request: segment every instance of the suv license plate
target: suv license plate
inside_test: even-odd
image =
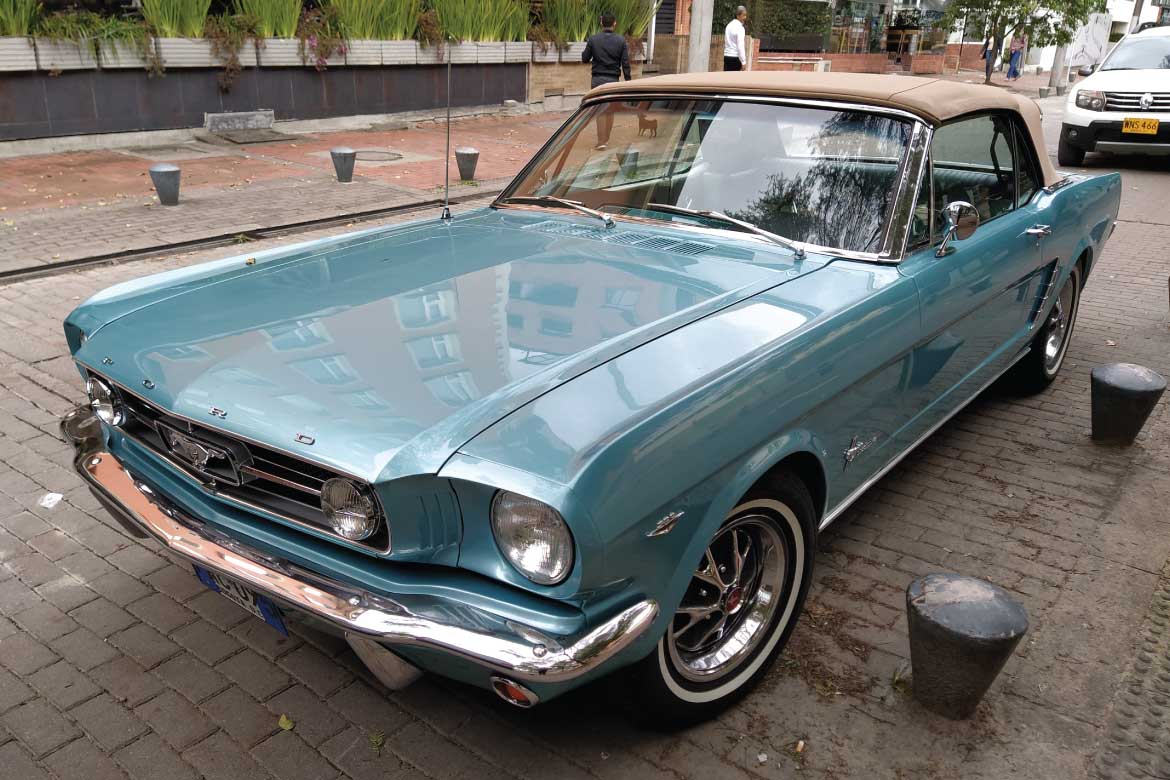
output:
[[[1128,133],[1152,135],[1158,133],[1160,123],[1158,119],[1140,118],[1126,118],[1123,120],[1122,133]]]
[[[196,565],[194,569],[197,576],[203,584],[249,612],[260,618],[284,635],[289,636],[278,609],[269,599],[256,593],[244,585],[232,579]]]

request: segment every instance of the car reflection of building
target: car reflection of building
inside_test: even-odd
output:
[[[648,280],[622,268],[598,262],[583,263],[570,275],[561,268],[553,275],[551,267],[532,262],[512,264],[506,313],[509,344],[521,362],[538,363],[550,362],[560,355],[573,353],[587,346],[656,320],[697,300],[687,289],[671,283]]]
[[[173,387],[187,386],[203,375],[204,365],[217,365],[211,378],[244,391],[253,387],[256,396],[317,416],[377,420],[379,430],[409,437],[415,430],[399,430],[394,419],[435,419],[447,414],[442,410],[465,405],[508,381],[504,344],[503,292],[507,289],[506,266],[470,272],[456,279],[338,309],[307,309],[297,318],[245,328],[239,334],[227,333],[197,344],[163,348],[147,358]],[[376,349],[342,352],[337,345],[374,341]],[[224,321],[235,321],[241,312],[232,312]],[[377,332],[371,332],[371,323],[378,323]]]

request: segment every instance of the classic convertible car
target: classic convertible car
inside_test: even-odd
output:
[[[909,77],[796,73],[727,73],[654,78],[597,88],[491,206],[444,218],[378,228],[163,273],[101,291],[68,316],[64,331],[91,398],[62,422],[80,473],[116,519],[190,562],[201,581],[282,631],[295,619],[342,634],[380,680],[399,688],[425,669],[491,690],[525,708],[620,669],[641,713],[674,723],[706,718],[750,690],[780,653],[803,606],[819,533],[872,484],[1002,374],[1028,392],[1043,389],[1062,368],[1083,286],[1112,230],[1119,203],[1119,176],[1063,176],[1047,160],[1036,104],[1000,89]]]

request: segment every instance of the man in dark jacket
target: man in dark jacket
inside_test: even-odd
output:
[[[582,56],[582,63],[592,63],[591,88],[605,84],[619,81],[619,74],[624,76],[627,81],[631,79],[631,72],[628,47],[624,37],[614,31],[616,19],[612,13],[606,12],[601,15],[600,20],[602,31],[591,36],[587,41]],[[613,122],[613,115],[608,110],[597,117],[598,149],[604,149],[608,144]]]

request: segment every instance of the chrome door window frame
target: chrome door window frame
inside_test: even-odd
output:
[[[898,167],[892,202],[887,212],[888,220],[878,251],[864,252],[799,242],[808,251],[849,259],[895,265],[905,258],[910,224],[934,128],[921,117],[903,109],[853,102],[777,96],[695,92],[655,91],[654,90],[601,95],[585,99],[580,106],[545,143],[497,197],[496,202],[507,198],[531,172],[537,162],[551,147],[560,134],[588,108],[600,103],[639,100],[710,100],[778,105],[834,110],[844,110],[883,115],[911,122],[911,135]],[[726,234],[726,230],[682,223],[671,223],[672,228],[712,235]],[[614,214],[616,220],[644,223],[655,221]],[[744,232],[743,237],[749,240],[766,241]],[[520,204],[508,207],[527,208]]]

